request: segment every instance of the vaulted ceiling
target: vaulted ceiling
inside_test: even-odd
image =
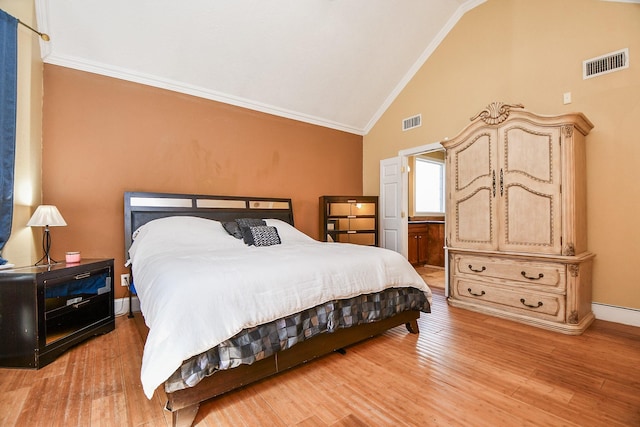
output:
[[[145,84],[358,134],[366,134],[463,14],[486,0],[192,0],[180,2],[165,0],[35,0],[39,30],[48,34],[52,40],[41,43],[45,62]]]

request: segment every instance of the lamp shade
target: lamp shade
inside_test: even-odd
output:
[[[67,224],[58,210],[56,206],[50,205],[40,205],[36,210],[28,222],[26,226],[66,226]]]

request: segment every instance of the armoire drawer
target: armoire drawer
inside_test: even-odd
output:
[[[565,265],[559,263],[526,261],[515,261],[511,259],[489,256],[485,257],[461,254],[455,254],[453,258],[454,264],[454,274],[471,275],[475,277],[486,277],[492,279],[502,279],[512,285],[516,284],[530,288],[547,289],[562,293],[566,288],[566,282]]]
[[[565,295],[546,293],[514,288],[506,288],[496,284],[461,276],[454,276],[452,290],[455,298],[471,301],[505,311],[557,322],[565,322]]]

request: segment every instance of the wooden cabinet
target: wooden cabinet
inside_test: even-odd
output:
[[[77,264],[60,263],[48,266],[33,266],[0,271],[0,367],[17,367],[40,368],[51,362],[68,348],[92,336],[113,330],[115,325],[114,315],[113,260],[84,260]]]
[[[517,106],[494,103],[472,119],[472,123],[453,139],[441,142],[446,151],[447,180],[446,240],[450,258],[450,304],[496,315],[571,334],[579,334],[592,322],[591,301],[591,267],[593,255],[587,251],[586,220],[585,138],[593,126],[584,115],[576,113],[553,117],[536,115]],[[553,287],[546,286],[548,281],[555,283]]]
[[[424,265],[444,267],[444,221],[419,221],[408,223],[408,259],[411,264],[416,265]]]
[[[320,237],[322,241],[349,243],[374,246],[378,246],[378,196],[321,196],[319,200],[320,218]]]
[[[408,260],[413,265],[422,265],[426,264],[427,252],[427,243],[428,239],[427,234],[427,223],[409,223],[408,228]]]
[[[427,226],[427,236],[428,246],[426,260],[426,264],[432,266],[445,267],[445,252],[444,248],[445,244],[445,225],[443,221],[435,221],[433,222],[429,222]]]

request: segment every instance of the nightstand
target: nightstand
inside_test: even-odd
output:
[[[115,326],[113,277],[114,263],[113,259],[87,259],[75,264],[60,263],[48,266],[31,266],[0,271],[0,366],[5,367],[41,368],[51,362],[70,347],[94,335],[106,333],[113,330]]]

